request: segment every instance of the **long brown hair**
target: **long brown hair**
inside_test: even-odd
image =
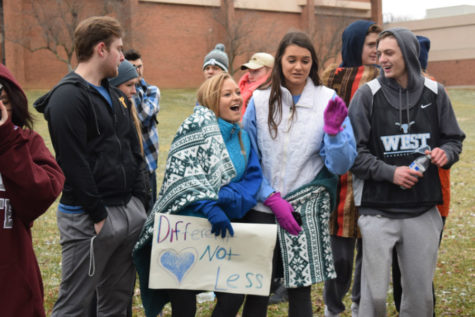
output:
[[[135,102],[133,98],[131,98],[131,106],[130,111],[135,129],[137,134],[138,139],[140,148],[140,153],[144,156],[143,138],[142,131],[142,125],[137,113]]]
[[[28,101],[26,96],[21,89],[6,78],[0,77],[0,84],[5,92],[12,109],[11,121],[16,125],[23,128],[25,127],[31,130],[33,129],[33,119],[29,111],[28,106]]]
[[[271,90],[269,99],[268,128],[272,139],[277,137],[278,126],[282,119],[282,95],[281,86],[286,87],[285,79],[282,68],[282,59],[287,47],[291,45],[295,45],[307,49],[311,53],[312,63],[309,75],[316,87],[322,83],[318,74],[318,61],[315,49],[308,35],[302,32],[290,32],[285,35],[281,41],[278,47],[275,58],[275,62],[271,77]],[[295,111],[295,107],[292,107],[291,111],[291,120],[293,119]]]

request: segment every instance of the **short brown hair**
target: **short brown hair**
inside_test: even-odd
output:
[[[115,18],[106,16],[94,16],[81,21],[76,28],[74,34],[74,44],[76,55],[78,62],[84,62],[90,59],[93,54],[93,49],[95,45],[103,41],[108,49],[114,38],[121,38],[123,31],[121,25]]]
[[[377,33],[378,34],[382,32],[382,28],[378,25],[376,24],[371,25],[368,29],[367,34],[373,33]]]
[[[384,31],[380,33],[379,32],[378,38],[376,44],[377,42],[377,46],[379,46],[379,43],[382,39],[387,38],[393,38],[397,40],[393,33],[389,31]],[[398,44],[399,46],[399,43]]]
[[[283,37],[277,49],[275,57],[275,61],[272,73],[270,77],[271,84],[271,88],[269,100],[268,125],[269,133],[274,140],[277,136],[278,127],[282,120],[282,104],[283,96],[281,86],[285,86],[285,77],[283,72],[282,61],[287,47],[293,45],[306,49],[310,52],[312,63],[309,75],[308,76],[312,81],[315,86],[321,85],[321,80],[318,73],[318,60],[316,51],[310,38],[307,33],[296,31],[298,32],[289,32]],[[295,112],[295,107],[291,107],[291,114],[290,119],[291,123],[294,118]],[[290,124],[289,129],[292,128]]]

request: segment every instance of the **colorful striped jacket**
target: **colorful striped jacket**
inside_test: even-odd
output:
[[[352,180],[352,174],[348,172],[339,177],[337,196],[337,204],[331,215],[329,224],[330,228],[330,234],[348,238],[360,236],[357,227],[357,223],[358,213],[354,203]],[[337,67],[333,66],[328,68],[324,73],[322,77],[323,84],[330,88],[334,89],[337,93],[345,102],[348,106],[350,101],[357,89],[378,76],[380,70],[375,66],[345,67]]]

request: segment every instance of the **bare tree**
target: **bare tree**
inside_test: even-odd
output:
[[[237,70],[233,67],[236,57],[248,55],[257,51],[264,51],[271,52],[275,50],[279,40],[274,37],[284,30],[279,30],[278,22],[271,25],[266,24],[265,28],[270,31],[264,36],[262,36],[257,40],[252,37],[253,31],[256,27],[256,23],[258,20],[258,14],[254,13],[247,13],[239,16],[234,9],[233,0],[221,0],[221,7],[215,10],[213,17],[225,32],[222,41],[225,45],[228,53],[230,64],[229,72],[232,74]],[[349,10],[345,8],[340,8],[336,10],[319,8],[315,10],[314,0],[306,0],[306,7],[307,11],[304,14],[304,27],[312,40],[316,49],[321,67],[323,68],[327,63],[338,59],[341,46],[341,35],[344,29],[357,18],[348,15]],[[213,42],[208,45],[213,48]]]
[[[410,17],[411,16],[406,16],[396,15],[393,13],[384,13],[383,16],[383,22],[386,23],[390,23],[401,22],[413,20],[415,19]]]
[[[213,18],[223,31],[223,35],[219,37],[219,42],[224,42],[229,59],[229,73],[234,74],[239,68],[234,68],[234,64],[237,57],[242,56],[246,56],[257,51],[274,51],[276,43],[272,31],[276,28],[272,25],[265,25],[269,32],[269,34],[260,37],[259,41],[255,40],[252,35],[258,20],[258,15],[255,13],[238,14],[241,12],[236,12],[234,8],[233,0],[221,0],[221,7],[213,10]],[[209,46],[214,48],[214,44],[210,43]],[[210,37],[215,37],[211,32]]]
[[[247,45],[243,42],[247,42],[248,37],[251,32],[250,24],[250,17],[246,16],[236,19],[233,0],[221,0],[221,5],[219,8],[213,9],[213,19],[216,21],[223,31],[223,35],[219,41],[224,42],[229,59],[229,73],[234,74],[236,70],[233,67],[236,57],[240,55],[246,51]]]
[[[125,15],[122,9],[128,0],[106,0],[96,3],[89,1],[65,0],[29,0],[27,3],[28,7],[19,12],[17,21],[23,21],[17,25],[12,25],[5,29],[6,39],[22,46],[31,52],[46,50],[50,52],[60,61],[66,64],[69,70],[72,70],[72,66],[74,54],[74,31],[81,20],[89,16],[115,14],[120,21],[130,17],[130,13]]]
[[[341,40],[343,31],[349,24],[355,20],[356,18],[342,15],[341,16],[333,15],[333,16],[315,13],[315,21],[312,30],[307,31],[314,43],[317,54],[319,60],[319,64],[322,69],[330,62],[336,62],[339,56],[341,49]]]
[[[316,5],[315,0],[306,0],[305,22],[307,31],[313,41],[318,57],[321,69],[325,68],[331,62],[335,62],[339,59],[341,48],[342,33],[348,25],[359,18],[354,15],[354,10],[346,6],[346,2],[335,0],[331,1],[329,0],[324,3],[320,3]],[[381,0],[371,0],[372,13],[376,15],[380,13]]]

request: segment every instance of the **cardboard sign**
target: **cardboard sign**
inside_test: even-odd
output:
[[[224,239],[211,233],[211,224],[204,218],[156,213],[155,220],[151,259],[149,287],[156,289],[180,289],[207,290],[219,292],[260,295],[269,296],[272,271],[272,260],[277,234],[277,226],[273,224],[261,224],[233,223],[234,237],[227,235]]]

